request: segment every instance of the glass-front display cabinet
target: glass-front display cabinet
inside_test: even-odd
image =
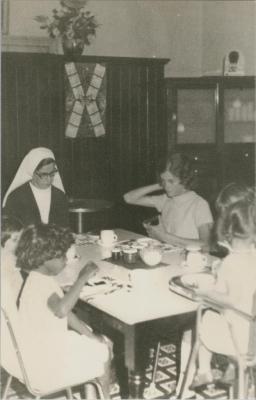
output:
[[[198,191],[213,203],[217,193],[226,183],[233,181],[241,181],[248,184],[255,184],[256,107],[255,102],[255,77],[204,77],[200,78],[165,78],[167,101],[167,124],[170,151],[183,151],[191,155],[194,161],[194,166],[199,182]]]

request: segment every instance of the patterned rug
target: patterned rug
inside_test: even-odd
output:
[[[154,360],[154,350],[150,349],[150,357],[149,364],[145,372],[145,380],[146,384],[143,398],[148,400],[153,399],[166,399],[171,398],[175,390],[176,382],[176,371],[175,348],[174,344],[166,344],[161,346],[156,375],[155,384],[152,383],[152,376]],[[201,388],[193,397],[196,399],[227,399],[227,389],[219,384]],[[12,387],[9,392],[7,399],[13,400],[24,399],[29,399],[33,398],[21,383],[15,379],[12,384]],[[111,399],[116,400],[121,400],[118,382],[112,383],[111,394]],[[66,398],[65,393],[47,397],[48,398],[61,400]],[[4,386],[6,379],[6,374],[4,370],[1,370],[1,378],[2,386]],[[79,388],[73,392],[77,400],[81,399],[81,396]],[[215,371],[215,375],[221,375],[220,369]]]

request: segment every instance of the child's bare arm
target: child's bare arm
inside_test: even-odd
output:
[[[149,196],[152,192],[157,191],[162,189],[162,187],[160,184],[156,183],[157,184],[153,184],[135,189],[130,191],[123,196],[126,203],[136,205],[150,207],[154,207],[154,206],[150,200]]]
[[[66,317],[72,309],[76,303],[78,299],[81,290],[85,284],[91,277],[95,275],[98,270],[98,268],[96,264],[90,261],[86,265],[80,272],[78,277],[76,281],[67,293],[61,298],[56,293],[51,296],[48,300],[48,307],[52,310],[54,314],[60,318]]]
[[[81,321],[72,311],[68,313],[68,324],[70,328],[83,335],[85,335],[89,337],[93,337],[95,336],[91,327],[86,324],[86,323],[82,321]]]
[[[79,319],[72,311],[68,315],[68,323],[71,328],[79,333],[88,337],[90,337],[102,343],[105,343],[108,347],[110,354],[111,359],[113,356],[113,344],[109,338],[108,338],[104,335],[95,334],[90,326],[89,326],[84,322]]]
[[[227,308],[233,307],[233,303],[232,303],[228,294],[227,293],[223,293],[215,290],[211,290],[195,289],[196,294],[203,299],[204,299],[223,304],[223,306],[229,307]]]

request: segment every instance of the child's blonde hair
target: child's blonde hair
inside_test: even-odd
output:
[[[245,201],[250,203],[252,202],[255,195],[254,192],[253,188],[250,187],[245,185],[233,182],[228,184],[221,190],[216,200],[215,205],[216,210],[219,215],[223,212],[225,212],[225,209],[236,202],[241,201]]]
[[[243,240],[248,240],[254,243],[256,242],[256,205],[255,200],[250,202],[242,200],[240,200],[231,205],[225,209],[222,213],[217,222],[217,236],[219,241],[227,241],[231,244],[234,238],[238,238]]]

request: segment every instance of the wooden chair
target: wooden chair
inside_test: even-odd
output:
[[[17,360],[16,366],[10,368],[10,363],[8,366],[8,360],[1,360],[2,367],[5,369],[8,375],[7,381],[3,390],[2,396],[2,400],[6,399],[9,390],[13,379],[13,377],[17,378],[20,382],[24,384],[29,392],[37,399],[53,394],[63,391],[66,391],[68,399],[73,399],[72,392],[72,387],[74,387],[82,384],[86,385],[88,384],[93,385],[96,389],[101,400],[105,398],[104,397],[101,385],[97,378],[86,382],[76,382],[72,383],[72,386],[68,385],[67,386],[51,388],[48,392],[47,390],[43,391],[35,387],[31,381],[28,375],[22,354],[17,336],[15,333],[15,329],[5,309],[1,307],[1,324],[6,325],[1,328],[2,332],[1,333],[9,336],[6,338],[13,347],[10,351],[15,352]],[[2,328],[6,328],[5,330]]]
[[[249,338],[248,347],[246,353],[242,354],[239,351],[238,341],[234,334],[232,324],[228,321],[227,321],[230,334],[235,350],[235,356],[227,356],[237,365],[238,377],[238,392],[236,398],[243,399],[248,398],[249,384],[249,378],[251,378],[251,388],[254,392],[254,398],[256,398],[256,385],[255,378],[256,356],[256,291],[253,296],[252,308],[252,312],[250,315],[226,304],[203,299],[200,304],[197,313],[196,340],[192,350],[186,371],[178,398],[183,398],[183,394],[188,384],[188,380],[191,375],[191,370],[194,370],[197,359],[198,353],[201,343],[200,332],[200,328],[203,312],[207,309],[211,309],[218,312],[220,314],[225,318],[225,311],[229,309],[233,311],[243,319],[249,322]],[[234,385],[229,392],[229,398],[233,398],[234,394]]]

